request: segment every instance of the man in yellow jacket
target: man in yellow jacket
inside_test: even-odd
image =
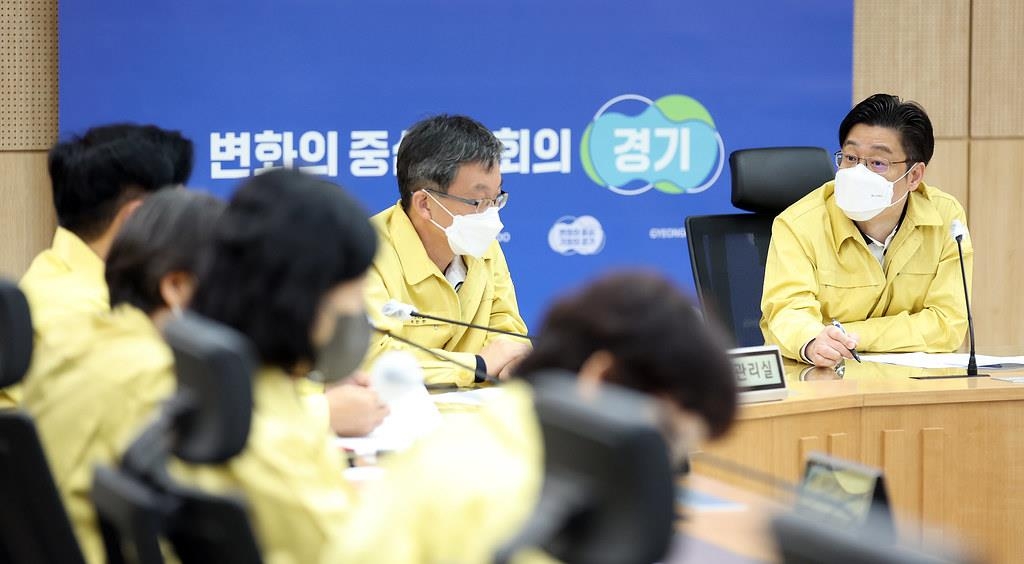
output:
[[[922,182],[934,148],[932,124],[922,107],[889,94],[876,94],[857,104],[840,124],[836,177],[789,207],[775,219],[767,261],[762,300],[761,328],[767,343],[778,345],[785,356],[820,366],[833,366],[856,350],[878,352],[949,352],[961,345],[968,325],[957,244],[949,232],[954,221],[966,226],[966,214],[956,198]],[[963,257],[968,289],[971,283],[973,249],[969,237],[963,237]]]
[[[192,143],[177,132],[163,130],[153,126],[116,124],[93,128],[81,135],[55,145],[49,153],[48,164],[58,225],[51,247],[36,256],[19,284],[29,303],[37,340],[69,316],[109,310],[108,290],[104,278],[104,261],[114,238],[127,218],[138,206],[146,194],[168,185],[183,182],[191,170]],[[0,391],[0,407],[15,405],[20,401],[20,389],[13,387]]]
[[[525,338],[510,337],[439,321],[415,317],[404,321],[385,317],[380,310],[389,299],[411,305],[419,312],[525,335],[527,328],[519,313],[514,288],[505,258],[495,238],[503,227],[498,215],[509,196],[502,190],[499,166],[502,144],[486,127],[468,117],[440,115],[416,123],[406,134],[398,152],[396,169],[401,201],[371,218],[380,238],[380,247],[367,277],[367,308],[376,325],[393,334],[449,357],[465,366],[475,367],[477,372],[504,378],[531,347]],[[363,366],[369,366],[383,351],[400,348],[415,354],[424,369],[426,383],[454,383],[463,387],[481,379],[472,372],[388,336],[377,334],[371,345]]]
[[[35,342],[37,355],[24,386],[21,407],[33,417],[56,484],[87,562],[105,562],[105,553],[90,492],[95,465],[115,465],[126,448],[158,410],[160,404],[174,393],[175,381],[172,354],[159,331],[175,310],[183,308],[193,290],[199,252],[208,241],[225,204],[211,196],[184,190],[166,190],[152,196],[125,223],[110,249],[104,278],[109,282],[111,310],[66,316]]]

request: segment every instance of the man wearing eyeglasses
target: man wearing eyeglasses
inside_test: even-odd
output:
[[[371,219],[380,236],[380,248],[366,279],[368,306],[375,324],[388,330],[392,335],[376,334],[363,365],[368,367],[380,354],[391,349],[401,349],[417,355],[427,383],[453,383],[464,387],[482,379],[477,375],[435,355],[400,342],[404,338],[488,375],[505,378],[530,348],[528,340],[418,317],[403,321],[383,317],[380,309],[389,299],[409,304],[421,313],[521,334],[528,331],[519,313],[515,292],[505,258],[496,238],[503,226],[498,215],[509,197],[503,190],[499,164],[503,145],[486,127],[469,117],[441,115],[422,120],[409,129],[398,150],[396,169],[401,201]]]
[[[761,327],[767,344],[778,344],[785,356],[819,366],[833,366],[857,352],[950,352],[961,345],[968,325],[956,242],[950,237],[950,225],[955,219],[966,225],[966,214],[957,199],[922,181],[935,146],[931,122],[921,106],[886,94],[875,94],[854,106],[839,127],[840,150],[836,152],[837,177],[790,206],[774,220],[764,280]],[[969,239],[963,238],[964,268],[970,286],[974,251]]]

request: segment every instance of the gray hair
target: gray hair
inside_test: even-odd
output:
[[[397,157],[396,170],[402,206],[408,210],[413,192],[426,188],[431,188],[446,193],[458,172],[460,166],[469,163],[479,163],[489,171],[499,163],[503,145],[484,125],[466,116],[441,114],[423,120],[410,127],[400,145]]]

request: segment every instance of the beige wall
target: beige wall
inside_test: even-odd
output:
[[[937,139],[934,157],[925,180],[957,196],[967,209],[976,254],[973,295],[978,347],[1003,352],[1024,345],[1024,301],[1018,288],[1024,236],[1020,215],[1024,208],[1024,2],[1017,0],[855,0],[854,63],[854,102],[874,92],[889,92],[922,102],[933,120]]]
[[[1024,3],[1019,0],[855,0],[853,102],[880,90],[922,102],[933,119],[937,138],[936,153],[927,173],[928,181],[959,197],[967,208],[976,250],[974,294],[978,341],[985,346],[1024,345],[1024,322],[1020,321],[1024,303],[1017,288],[1024,268],[1016,266],[1024,257],[1024,222],[1019,219],[1024,198]],[[0,0],[0,25],[5,29],[0,55],[4,69],[0,91],[0,276],[20,277],[35,253],[48,245],[54,225],[44,154],[57,135],[57,0]]]
[[[57,131],[57,0],[0,0],[0,26],[3,36],[0,46],[0,172],[0,277],[19,278],[35,254],[50,243],[55,223],[46,165],[46,151],[56,139]]]

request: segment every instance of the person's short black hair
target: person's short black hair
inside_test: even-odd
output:
[[[680,407],[696,414],[706,421],[712,437],[719,437],[728,430],[737,410],[737,389],[732,365],[728,359],[721,333],[704,322],[690,300],[668,280],[657,274],[642,272],[623,272],[605,276],[587,285],[581,290],[558,300],[547,312],[531,352],[518,367],[517,372],[527,378],[540,371],[554,369],[578,372],[586,360],[597,351],[608,351],[615,360],[606,381],[647,394],[670,398]]]
[[[141,125],[133,123],[116,123],[92,128],[83,135],[83,141],[92,144],[106,142],[122,138],[137,136],[150,142],[159,150],[165,154],[172,164],[173,170],[171,183],[185,185],[192,174],[194,154],[194,146],[192,141],[183,135],[180,131],[164,129],[152,124]]]
[[[166,305],[160,291],[160,282],[163,277],[173,272],[197,273],[202,254],[210,241],[217,221],[226,206],[224,202],[210,195],[185,189],[162,190],[148,198],[127,220],[114,240],[107,258],[105,273],[112,307],[124,303],[131,304],[149,314]]]
[[[321,299],[337,284],[358,278],[369,268],[376,250],[377,238],[364,209],[338,185],[297,171],[279,169],[255,177],[242,184],[230,201],[215,233],[208,267],[201,277],[191,307],[197,313],[232,327],[249,337],[264,364],[279,367],[290,372],[302,361],[314,361],[316,357],[311,332]]]
[[[427,187],[446,193],[456,176],[461,165],[471,163],[481,164],[488,172],[499,163],[503,145],[490,130],[476,120],[462,115],[439,115],[419,121],[408,130],[399,147],[396,163],[396,172],[403,209],[409,209],[412,193]]]
[[[173,184],[174,165],[167,153],[156,144],[140,136],[116,137],[102,140],[90,139],[88,132],[55,145],[49,152],[48,165],[53,194],[53,199],[59,225],[71,231],[87,242],[94,240],[106,231],[122,206],[133,199]]]
[[[845,143],[850,131],[856,125],[860,124],[883,127],[895,130],[899,136],[902,147],[908,161],[908,168],[918,162],[928,164],[934,152],[934,137],[932,124],[922,105],[912,101],[902,101],[898,96],[879,93],[871,96],[860,102],[846,115],[839,127],[839,141],[841,149]]]

